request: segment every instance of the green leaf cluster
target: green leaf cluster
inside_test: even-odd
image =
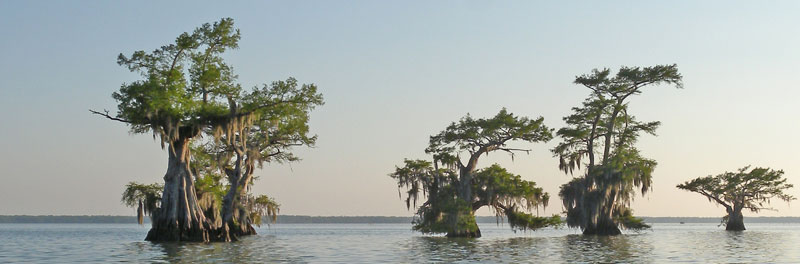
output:
[[[153,215],[159,208],[161,200],[161,194],[164,188],[162,184],[155,183],[147,185],[135,182],[129,182],[123,192],[121,202],[128,207],[137,207],[137,217],[139,225],[143,223],[143,217],[146,215]]]
[[[280,204],[278,203],[272,198],[265,195],[260,195],[258,196],[249,198],[249,207],[251,207],[250,213],[250,217],[256,225],[260,227],[263,222],[264,217],[269,217],[269,223],[275,223],[277,220],[277,216],[280,211]]]
[[[241,88],[235,81],[237,77],[221,57],[226,50],[237,48],[240,37],[239,30],[234,28],[232,19],[226,18],[212,24],[204,24],[191,33],[186,32],[177,37],[175,41],[150,52],[138,51],[129,56],[120,54],[117,61],[119,65],[127,67],[130,71],[139,73],[143,79],[124,84],[118,92],[113,93],[112,97],[118,102],[118,110],[115,119],[130,124],[132,133],[142,133],[151,132],[162,139],[162,144],[183,137],[191,137],[211,120],[221,114],[226,113],[226,99],[238,93]]]
[[[543,124],[544,119],[541,117],[534,119],[516,116],[503,108],[494,117],[486,119],[482,118],[476,119],[468,115],[457,122],[452,123],[437,135],[431,136],[429,145],[425,152],[433,155],[435,160],[444,164],[452,165],[462,162],[457,158],[460,152],[466,152],[472,155],[479,155],[498,150],[507,152],[513,156],[515,151],[530,152],[525,149],[516,149],[507,147],[508,141],[545,142],[552,139],[552,131]]]

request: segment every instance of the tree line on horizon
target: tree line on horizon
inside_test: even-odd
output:
[[[544,119],[515,115],[504,108],[491,118],[475,118],[468,115],[431,137],[425,152],[430,160],[406,160],[388,175],[398,182],[399,191],[405,191],[406,208],[416,210],[412,229],[425,233],[443,233],[450,237],[481,237],[474,212],[486,206],[515,230],[529,230],[562,225],[581,229],[585,235],[619,235],[622,229],[642,230],[651,227],[634,215],[630,205],[638,190],[644,196],[651,188],[656,161],[642,156],[635,143],[642,134],[654,135],[660,121],[640,122],[628,109],[629,101],[646,87],[665,85],[683,88],[682,77],[675,64],[646,67],[622,67],[614,74],[607,68],[576,77],[574,83],[589,89],[589,95],[564,118],[566,126],[557,130],[544,126]],[[152,226],[145,239],[149,241],[233,241],[256,232],[252,225],[260,225],[264,217],[275,220],[281,206],[269,196],[250,194],[256,169],[272,162],[290,162],[300,160],[291,152],[294,147],[313,146],[318,138],[309,131],[310,110],[325,103],[315,84],[300,84],[293,78],[247,89],[241,87],[233,70],[221,57],[225,51],[238,48],[240,34],[229,17],[216,22],[204,24],[193,31],[180,34],[174,42],[150,52],[138,51],[129,56],[119,54],[117,63],[143,78],[123,85],[111,95],[118,103],[117,112],[89,110],[94,114],[129,125],[131,133],[151,133],[169,153],[164,183],[144,184],[132,182],[126,185],[122,200],[125,205],[136,208],[139,224],[150,215]],[[769,208],[764,205],[775,197],[788,202],[795,198],[783,192],[792,187],[782,176],[784,171],[744,167],[737,172],[699,178],[676,187],[699,193],[725,207],[728,214],[724,219],[728,230],[744,230],[741,211],[745,209],[756,212]],[[540,216],[534,212],[550,203],[550,195],[537,185],[497,164],[478,168],[480,158],[494,152],[504,152],[513,157],[531,150],[507,146],[512,142],[545,143],[557,136],[561,141],[550,151],[559,160],[558,169],[574,177],[557,192],[567,215]]]

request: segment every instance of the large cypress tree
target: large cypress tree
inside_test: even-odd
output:
[[[621,233],[619,227],[637,229],[650,227],[634,216],[629,206],[634,197],[635,189],[639,188],[643,194],[650,190],[656,161],[643,157],[635,146],[636,141],[641,133],[654,134],[660,122],[640,122],[629,112],[628,103],[630,98],[641,93],[644,87],[661,84],[673,85],[682,88],[682,77],[678,72],[677,65],[658,65],[651,67],[622,67],[614,77],[609,69],[595,70],[590,74],[578,76],[574,82],[589,89],[591,93],[581,106],[572,108],[573,113],[563,119],[568,125],[558,130],[557,135],[563,139],[552,151],[559,160],[559,168],[566,173],[571,174],[585,166],[585,172],[562,186],[559,194],[567,211],[567,224],[571,227],[580,227],[584,234],[616,235]]]
[[[543,124],[543,118],[531,119],[524,117],[517,117],[503,109],[492,118],[477,119],[467,116],[459,121],[453,123],[440,133],[430,137],[430,143],[425,152],[433,156],[433,161],[417,160],[406,160],[403,167],[398,167],[389,175],[398,181],[399,190],[406,189],[407,194],[406,205],[410,210],[420,197],[428,198],[417,210],[418,218],[415,222],[414,229],[426,233],[446,233],[448,237],[480,237],[481,233],[475,221],[474,211],[487,205],[496,211],[498,217],[507,217],[512,228],[525,230],[560,224],[559,216],[549,217],[540,217],[525,213],[547,205],[550,196],[530,181],[525,181],[496,164],[482,169],[478,169],[478,161],[480,157],[496,151],[503,151],[512,155],[530,150],[510,147],[506,144],[513,141],[536,142],[546,142],[552,138],[551,130]]]
[[[161,47],[151,52],[137,51],[130,56],[119,55],[117,63],[141,75],[142,79],[124,85],[111,96],[119,103],[117,113],[113,115],[106,111],[89,111],[112,120],[123,122],[129,125],[132,133],[150,133],[161,141],[162,148],[166,148],[169,154],[167,171],[159,209],[153,212],[153,225],[145,240],[152,241],[229,241],[235,239],[236,235],[230,236],[231,228],[216,219],[208,219],[205,214],[214,203],[211,198],[199,200],[195,185],[198,169],[192,165],[192,146],[203,133],[208,133],[225,142],[245,142],[250,136],[249,131],[260,134],[264,122],[286,119],[286,111],[307,111],[309,107],[298,104],[319,105],[322,99],[314,85],[304,85],[298,89],[294,78],[288,81],[293,84],[279,89],[272,89],[267,85],[246,92],[236,81],[237,77],[221,55],[228,50],[238,48],[240,34],[229,17],[212,24],[204,24],[190,33],[186,32],[178,36],[175,42]],[[252,164],[247,164],[244,158],[233,166],[241,172],[249,170],[252,174]],[[243,145],[228,145],[233,152],[240,151]],[[290,97],[298,92],[306,92],[299,99]],[[253,157],[254,164],[259,158]],[[246,173],[239,173],[239,178]]]

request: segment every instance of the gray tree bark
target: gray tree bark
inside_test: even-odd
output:
[[[249,162],[245,161],[242,155],[237,155],[237,158],[234,169],[226,171],[229,180],[230,188],[223,199],[223,209],[222,220],[232,239],[237,239],[242,236],[253,235],[257,234],[255,230],[252,226],[252,219],[250,219],[250,214],[242,199],[246,194],[249,182],[251,181],[253,174],[253,166]]]
[[[466,166],[460,166],[459,175],[459,187],[458,198],[464,201],[466,205],[471,205],[473,200],[472,193],[472,174],[476,167],[478,158],[484,151],[482,147],[481,151],[472,154],[468,163]],[[468,230],[463,227],[458,225],[460,218],[467,217],[474,217],[474,211],[470,210],[468,215],[463,215],[461,211],[455,212],[450,212],[455,214],[449,216],[450,230],[446,235],[448,237],[460,237],[477,238],[482,236],[480,230],[476,225],[476,230]]]
[[[194,178],[191,171],[189,162],[190,154],[189,148],[190,138],[182,137],[169,143],[169,156],[167,172],[164,177],[165,183],[162,195],[161,206],[153,215],[152,227],[146,236],[146,241],[181,241],[206,242],[220,240],[217,227],[212,226],[206,218],[198,203],[194,185]]]
[[[742,231],[746,230],[746,229],[743,222],[743,217],[741,208],[733,208],[732,210],[728,210],[728,217],[726,225],[726,230],[729,231]]]

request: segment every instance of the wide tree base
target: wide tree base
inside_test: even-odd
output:
[[[726,219],[726,230],[729,231],[742,231],[746,230],[745,225],[744,227],[743,217],[740,211],[735,211],[737,212],[729,212],[728,216],[724,219]]]
[[[229,231],[226,227],[215,228],[211,228],[207,225],[199,227],[181,229],[173,225],[160,225],[158,226],[153,226],[148,233],[145,239],[146,241],[155,242],[229,242],[236,241],[241,237],[248,235],[252,235],[256,234],[254,229],[250,227],[248,232],[239,233]]]
[[[590,227],[583,230],[583,235],[588,235],[609,236],[613,236],[622,234],[620,229],[615,225],[602,225],[604,226]]]
[[[157,242],[208,242],[212,241],[212,236],[210,235],[208,230],[201,228],[193,228],[182,230],[177,228],[161,227],[152,227],[145,238],[146,241]]]
[[[453,238],[477,238],[481,237],[481,233],[479,229],[474,231],[469,231],[451,232],[447,233],[446,237]]]
[[[229,231],[227,236],[229,241],[237,241],[244,237],[253,235],[257,235],[257,233],[253,226],[248,224],[244,229],[234,228]]]
[[[726,230],[729,231],[742,231],[746,230],[746,229],[742,221],[737,221],[739,222],[728,222],[726,225]]]

